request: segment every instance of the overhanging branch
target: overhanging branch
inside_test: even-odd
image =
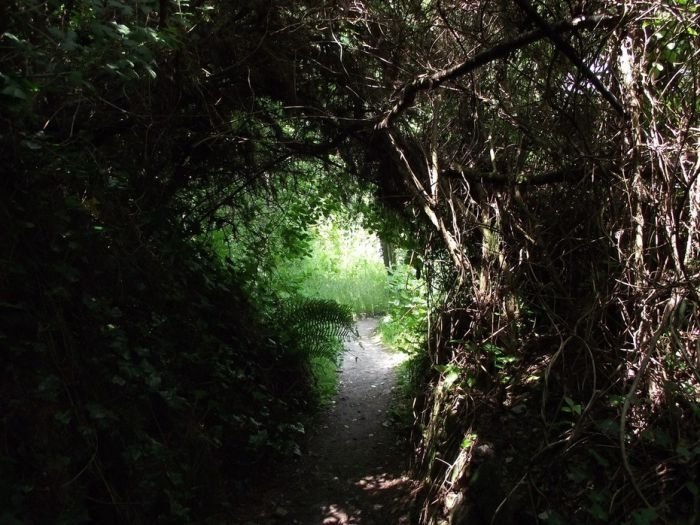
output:
[[[441,173],[441,176],[456,179],[464,180],[470,183],[478,183],[490,186],[506,186],[510,185],[529,186],[543,185],[557,183],[568,183],[580,181],[585,175],[585,171],[581,168],[566,167],[559,169],[537,174],[525,175],[519,175],[514,178],[506,174],[494,172],[485,172],[472,169],[450,169]]]
[[[383,115],[375,126],[376,129],[385,129],[390,127],[393,123],[403,112],[414,104],[415,98],[419,92],[434,89],[447,81],[455,79],[495,60],[506,57],[513,52],[539,40],[549,37],[551,32],[557,34],[591,28],[618,22],[614,18],[602,16],[581,17],[571,21],[564,21],[549,25],[545,28],[540,28],[520,35],[512,40],[500,43],[487,50],[482,52],[467,60],[431,74],[425,74],[404,85],[393,108]]]
[[[562,39],[559,32],[549,25],[526,0],[516,0],[516,1],[525,14],[537,25],[546,32],[547,36],[561,53],[565,55],[576,67],[591,83],[596,89],[612,106],[619,113],[624,115],[625,111],[621,103],[608,89],[583,61],[578,55],[575,49],[567,42]]]

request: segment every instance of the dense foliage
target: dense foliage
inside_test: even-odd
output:
[[[301,407],[310,397],[309,351],[290,348],[299,338],[274,321],[296,307],[299,289],[275,269],[310,252],[312,224],[343,207],[359,211],[384,243],[403,246],[428,295],[405,294],[391,313],[410,320],[415,337],[403,339],[414,350],[424,335],[425,393],[417,400],[416,469],[425,482],[419,505],[421,523],[693,523],[700,509],[699,316],[700,190],[699,7],[691,0],[465,2],[404,0],[356,2],[76,1],[11,0],[0,5],[0,212],[3,223],[0,284],[1,331],[2,505],[5,520],[44,522],[44,514],[62,509],[59,521],[142,522],[155,516],[163,522],[215,521],[228,511],[219,495],[239,478],[231,471],[271,450],[294,451]]]
[[[311,298],[331,299],[347,306],[357,315],[376,315],[387,311],[390,293],[387,270],[382,261],[379,238],[362,227],[359,220],[337,215],[331,215],[311,229],[310,254],[302,259],[290,260],[278,267],[279,280],[288,284],[296,285],[303,296]]]
[[[168,2],[17,2],[3,3],[0,64],[1,162],[0,325],[0,520],[4,523],[158,523],[225,522],[235,513],[235,499],[251,476],[275,458],[300,452],[308,419],[321,393],[315,386],[313,361],[318,353],[337,355],[339,338],[353,327],[350,312],[336,303],[307,301],[269,283],[270,271],[278,261],[305,253],[309,240],[305,231],[329,204],[282,198],[294,194],[294,184],[314,179],[313,191],[324,193],[313,168],[250,146],[253,135],[271,133],[278,122],[234,112],[235,101],[225,111],[228,130],[239,135],[217,138],[216,101],[203,95],[194,41],[211,36],[214,24],[205,6],[164,12]],[[255,180],[270,156],[286,177],[278,182]],[[202,34],[191,31],[199,23],[208,26]],[[259,101],[272,112],[278,111],[272,102]]]

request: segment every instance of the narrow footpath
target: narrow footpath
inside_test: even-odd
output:
[[[244,525],[296,524],[301,525],[352,525],[409,524],[408,518],[412,481],[405,475],[408,453],[398,443],[387,414],[396,380],[396,365],[403,359],[400,354],[389,352],[382,346],[376,333],[377,319],[365,319],[358,322],[359,339],[348,343],[340,377],[340,389],[335,401],[324,416],[303,457],[268,490],[251,496],[254,516],[245,516]]]

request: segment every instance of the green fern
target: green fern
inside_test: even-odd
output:
[[[335,359],[338,355],[342,347],[342,341],[357,335],[352,313],[349,307],[340,304],[333,300],[319,299],[296,299],[283,306],[280,318],[287,329],[291,345],[310,356],[320,356]]]

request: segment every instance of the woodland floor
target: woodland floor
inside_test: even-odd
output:
[[[358,322],[359,339],[347,343],[340,379],[340,387],[336,399],[323,416],[302,457],[294,463],[281,467],[278,476],[250,492],[245,510],[241,509],[237,523],[248,525],[297,524],[302,525],[347,525],[408,524],[413,483],[406,475],[408,453],[391,427],[388,413],[396,381],[396,366],[403,356],[388,351],[382,346],[376,333],[377,319],[363,319]]]

